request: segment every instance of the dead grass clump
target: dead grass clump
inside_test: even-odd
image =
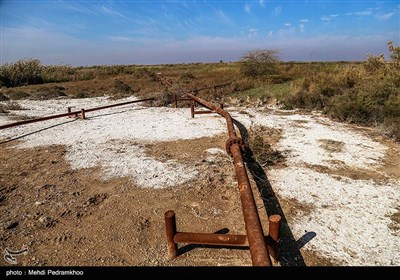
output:
[[[26,92],[18,89],[10,89],[6,91],[5,94],[8,98],[9,99],[13,100],[17,100],[26,99],[30,97],[30,95]]]
[[[10,101],[3,105],[6,110],[24,110],[26,109],[22,107],[19,103],[12,101]]]
[[[248,143],[251,149],[253,158],[262,166],[270,166],[279,164],[284,162],[284,157],[281,152],[275,149],[274,147],[281,137],[281,131],[277,129],[265,127],[266,126],[255,126],[250,128]]]
[[[3,114],[7,113],[8,113],[8,112],[3,104],[0,104],[0,113],[5,113]]]
[[[7,97],[7,96],[0,92],[0,101],[6,101],[10,99]]]
[[[320,147],[331,153],[336,153],[343,152],[344,146],[345,145],[343,142],[337,141],[330,139],[321,139],[319,140],[320,144]]]
[[[61,97],[65,97],[66,95],[64,92],[65,88],[61,86],[53,85],[51,86],[42,86],[37,89],[35,93],[32,93],[31,97],[30,98],[34,100],[44,100],[55,99]]]
[[[171,106],[172,103],[173,105],[174,95],[171,91],[165,90],[160,92],[152,94],[152,97],[155,97],[156,100],[152,102],[152,106],[160,107],[164,107]],[[142,104],[146,106],[146,103],[144,103]]]

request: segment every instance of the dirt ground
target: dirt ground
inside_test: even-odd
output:
[[[21,140],[4,141],[0,138],[0,250],[28,248],[27,254],[17,256],[17,264],[25,266],[251,266],[250,252],[247,247],[232,248],[179,244],[179,257],[168,261],[165,232],[164,213],[170,209],[176,212],[178,231],[210,233],[219,232],[234,234],[245,234],[241,205],[232,160],[224,150],[227,134],[220,134],[216,136],[185,140],[143,143],[146,156],[165,162],[173,160],[196,168],[199,175],[183,184],[165,188],[145,188],[137,186],[132,178],[124,177],[104,179],[102,167],[73,169],[65,157],[69,146],[55,145],[26,148],[17,147]],[[276,129],[267,130],[264,126],[264,137],[268,138],[268,144],[260,138],[251,144],[254,151],[247,150],[244,154],[254,195],[265,235],[268,234],[268,214],[280,214],[282,218],[281,236],[282,240],[279,266],[339,266],[343,263],[324,257],[305,245],[316,236],[314,232],[306,232],[296,241],[289,225],[294,223],[299,211],[306,215],[314,210],[314,206],[297,200],[280,197],[268,180],[269,169],[285,168],[285,159],[275,153],[274,146],[279,142],[280,134]],[[314,165],[306,166],[321,173],[379,182],[389,178],[399,179],[400,150],[399,145],[372,130],[353,127],[372,139],[385,144],[388,149],[382,165],[374,171],[351,168],[339,165],[335,168]],[[318,142],[323,149],[333,153],[343,151],[343,143],[331,139]],[[265,155],[256,153],[257,142],[262,151],[270,151],[276,162],[261,166],[260,161]],[[391,229],[396,233],[400,228],[400,209],[391,216]],[[10,266],[1,256],[0,265]],[[252,135],[243,135],[244,139],[251,140]],[[250,129],[249,134],[255,133]]]
[[[176,214],[178,231],[213,233],[221,230],[233,234],[245,234],[240,200],[231,159],[225,153],[220,153],[211,159],[207,159],[204,151],[209,148],[223,148],[227,136],[222,135],[208,139],[183,140],[178,143],[167,142],[147,147],[148,153],[159,158],[177,157],[196,166],[203,171],[197,178],[184,185],[162,189],[139,188],[128,178],[121,178],[106,180],[99,179],[100,168],[72,170],[65,159],[66,147],[57,145],[30,149],[15,148],[16,142],[4,143],[0,145],[0,213],[0,247],[17,250],[27,245],[29,253],[17,257],[18,265],[39,266],[81,266],[247,266],[252,264],[247,248],[217,248],[180,244],[178,258],[167,261],[166,241],[164,229],[164,213],[168,210],[174,210]],[[304,250],[301,255],[296,247],[291,253],[286,254],[283,264],[332,265],[330,261],[319,257],[314,253]],[[265,233],[268,233],[267,216],[259,191],[253,188]],[[291,211],[295,211],[296,203],[292,201],[281,201],[282,210],[289,216]],[[1,258],[1,265],[10,265]]]

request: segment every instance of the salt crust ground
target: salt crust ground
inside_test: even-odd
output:
[[[292,199],[312,207],[311,213],[305,213],[299,210],[290,225],[297,240],[307,232],[315,232],[316,236],[306,245],[307,249],[315,250],[321,255],[343,265],[400,265],[400,234],[389,228],[391,217],[400,203],[400,182],[390,179],[383,183],[378,183],[371,180],[355,180],[341,176],[334,176],[309,169],[309,165],[317,165],[333,168],[339,163],[343,166],[373,170],[382,163],[386,149],[384,145],[369,138],[341,123],[337,123],[318,115],[284,114],[272,114],[258,109],[228,108],[232,115],[249,129],[252,125],[261,125],[282,130],[283,136],[277,147],[288,157],[287,167],[269,170],[267,174],[275,191],[283,198]],[[74,169],[102,166],[104,170],[104,178],[119,176],[131,176],[139,186],[157,188],[178,185],[195,177],[197,172],[194,168],[172,160],[165,162],[158,161],[145,155],[143,144],[161,141],[170,141],[214,136],[225,132],[226,128],[224,119],[213,115],[201,116],[191,119],[188,109],[158,108],[143,108],[139,103],[132,105],[88,113],[88,120],[57,119],[30,125],[17,127],[0,131],[0,138],[7,139],[25,135],[22,139],[21,147],[33,147],[59,144],[68,146],[66,157]],[[103,97],[97,98],[38,101],[24,100],[17,103],[30,110],[13,111],[14,114],[36,117],[66,112],[66,106],[75,106],[75,109],[90,108],[116,102]],[[322,141],[330,141],[342,142],[342,148],[336,152],[328,151],[321,146]],[[11,122],[8,115],[2,114],[0,118],[0,124]],[[211,155],[221,152],[217,149],[207,150]],[[117,102],[135,100],[128,98]]]

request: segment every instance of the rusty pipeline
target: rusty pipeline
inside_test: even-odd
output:
[[[178,243],[194,244],[199,245],[212,245],[236,247],[240,247],[249,246],[247,235],[236,235],[212,233],[213,234],[205,233],[179,232],[176,225],[176,216],[174,210],[165,211],[165,219],[167,242],[168,259],[174,259],[178,254]],[[277,262],[279,254],[279,242],[276,242],[272,236],[274,233],[270,223],[274,223],[279,226],[280,216],[278,215],[269,216],[270,228],[269,236],[263,237],[266,243],[271,257],[274,262]],[[275,230],[280,229],[275,227]]]
[[[149,101],[156,100],[153,98],[148,98],[146,99],[137,100],[113,104],[99,107],[87,109],[82,109],[78,111],[72,111],[70,106],[67,109],[67,113],[60,114],[42,117],[40,118],[26,120],[7,124],[3,125],[0,126],[0,130],[8,128],[27,124],[44,121],[57,118],[65,117],[76,116],[80,115],[82,119],[86,119],[86,113],[98,110],[115,107],[118,106],[126,105],[134,103]]]
[[[188,93],[187,96],[208,109],[217,113],[225,118],[229,137],[226,143],[226,149],[228,154],[232,156],[238,184],[246,232],[246,237],[248,241],[253,266],[271,266],[271,260],[267,249],[261,224],[257,210],[250,183],[244,162],[242,154],[244,147],[242,139],[237,136],[233,123],[233,120],[230,114],[222,108],[204,100],[192,94]],[[194,102],[191,107],[192,117],[194,116]]]

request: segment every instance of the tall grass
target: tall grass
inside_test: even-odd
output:
[[[283,102],[286,108],[302,108],[312,110],[321,110],[329,116],[337,120],[367,125],[379,126],[383,127],[387,134],[400,141],[400,63],[393,61],[389,62],[384,60],[383,56],[368,56],[366,60],[361,64],[353,65],[335,65],[335,67],[329,69],[323,69],[317,72],[308,74],[293,83],[293,93],[285,98]]]

